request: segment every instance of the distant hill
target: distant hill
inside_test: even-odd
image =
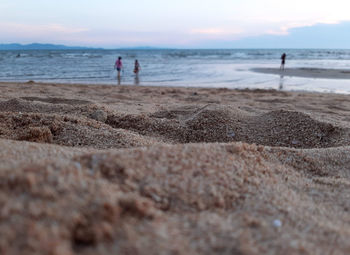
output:
[[[67,46],[63,45],[47,44],[35,43],[23,45],[24,44],[11,43],[13,44],[0,44],[0,50],[59,50],[80,49],[78,50],[87,49],[97,49],[95,48],[82,47],[74,46]]]

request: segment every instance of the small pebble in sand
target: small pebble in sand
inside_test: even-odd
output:
[[[280,228],[282,226],[282,222],[278,219],[275,219],[273,222],[273,226],[277,228]]]
[[[295,145],[299,144],[299,141],[295,140],[292,140],[292,144]]]
[[[227,136],[228,134],[228,137],[235,137],[235,133],[233,131],[229,131],[231,132],[228,132]]]

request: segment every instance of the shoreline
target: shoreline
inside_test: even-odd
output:
[[[77,83],[58,82],[36,81],[28,80],[30,81],[0,81],[0,86],[17,85],[21,86],[23,85],[46,86],[60,87],[58,86],[67,87],[85,87],[108,88],[135,88],[137,91],[137,88],[149,88],[163,90],[171,89],[198,90],[228,90],[232,91],[263,92],[268,92],[272,91],[288,93],[323,94],[349,95],[350,92],[324,91],[306,89],[302,89],[286,90],[279,88],[276,84],[276,88],[266,87],[267,88],[245,87],[237,87],[231,88],[223,86],[221,87],[197,86],[175,85],[165,86],[167,85],[146,85],[124,84],[119,84],[97,83],[85,83],[81,82]]]
[[[284,77],[282,76],[298,77],[303,78],[322,79],[326,79],[333,80],[331,79],[340,80],[346,80],[350,79],[350,69],[334,69],[312,68],[285,68],[285,70],[281,70],[278,68],[254,68],[250,69],[250,70],[257,73],[270,74],[278,75]]]

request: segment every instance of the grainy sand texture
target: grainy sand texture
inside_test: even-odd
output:
[[[350,96],[337,94],[304,93],[269,90],[239,90],[219,89],[53,84],[29,83],[0,83],[0,254],[43,254],[62,255],[85,254],[250,254],[350,254]]]

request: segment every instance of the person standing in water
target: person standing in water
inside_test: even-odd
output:
[[[141,67],[137,59],[135,61],[134,68],[134,72],[137,76],[139,72],[141,68]]]
[[[285,62],[286,58],[286,54],[284,52],[281,56],[281,63],[280,70],[284,70]]]
[[[119,56],[115,63],[115,67],[117,71],[118,75],[118,80],[120,77],[120,73],[122,69],[123,66],[122,61],[122,57]]]
[[[135,85],[139,85],[140,82],[138,74],[141,69],[141,67],[137,59],[135,61],[134,68],[133,72],[135,73],[135,77],[134,82]]]

